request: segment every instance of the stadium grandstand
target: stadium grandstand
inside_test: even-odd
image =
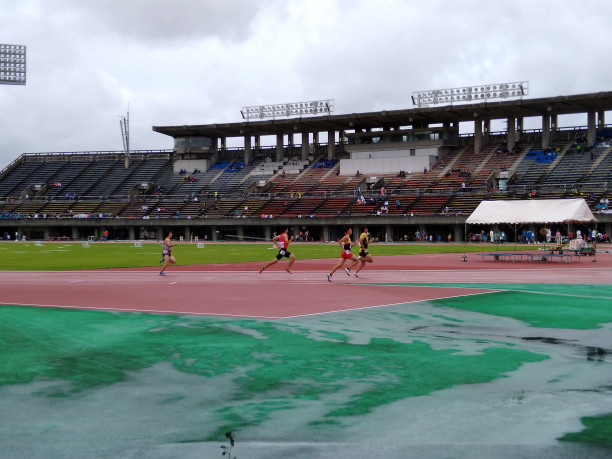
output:
[[[612,128],[605,124],[605,113],[612,109],[612,91],[589,94],[388,111],[189,126],[155,126],[152,130],[174,138],[173,150],[118,152],[104,151],[22,154],[0,173],[0,234],[37,240],[60,239],[86,240],[108,231],[112,240],[157,239],[168,229],[187,240],[268,239],[282,226],[289,226],[294,234],[307,231],[314,241],[337,240],[344,226],[367,226],[374,236],[386,241],[415,240],[415,233],[431,235],[433,241],[464,241],[465,220],[482,200],[584,198],[598,218],[597,231],[612,235],[608,185],[612,180]],[[587,126],[558,127],[559,115],[587,115]],[[541,129],[523,129],[525,118],[541,120]],[[491,122],[501,119],[508,129],[492,133]],[[472,133],[460,133],[459,123],[474,123]],[[238,141],[242,146],[227,146]]]

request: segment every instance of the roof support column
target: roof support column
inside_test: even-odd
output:
[[[518,142],[522,141],[523,137],[523,133],[524,119],[523,117],[518,117],[517,120],[516,137],[516,141]]]
[[[597,121],[598,121],[597,125],[597,129],[604,129],[605,127],[605,112],[603,111],[599,111],[598,114]]]
[[[482,119],[477,117],[475,120],[474,143],[474,150],[475,154],[479,154],[481,152],[482,148]],[[477,116],[477,114],[474,115]]]
[[[327,159],[329,160],[333,160],[335,155],[335,131],[331,130],[329,131],[328,132],[328,150]]]
[[[516,142],[516,130],[515,126],[516,120],[514,117],[509,117],[507,120],[507,141],[506,139],[507,148],[510,152],[514,149]]]
[[[249,164],[251,157],[251,136],[249,135],[245,135],[244,140],[244,154],[243,159],[244,165],[245,165]]]
[[[550,146],[550,114],[549,116],[547,112],[546,114],[542,116],[542,146],[541,146],[544,150]]]
[[[218,162],[219,155],[218,142],[218,138],[214,138],[212,141],[211,146],[211,154],[212,152],[211,158],[211,162],[208,166],[209,170],[212,165],[213,165],[217,162]],[[223,143],[224,142],[226,138],[222,138]]]
[[[283,134],[277,134],[276,139],[276,161],[279,162],[283,160],[284,145],[283,140],[284,142],[284,138]]]
[[[550,115],[550,139],[551,143],[557,140],[558,115],[556,113],[552,115]]]
[[[330,229],[329,225],[326,225],[322,227],[322,240],[325,242],[329,242],[330,240]]]
[[[260,154],[261,148],[261,138],[258,134],[256,137],[255,135],[255,145],[254,156],[256,157]]]
[[[302,139],[301,154],[301,158],[302,160],[306,160],[308,159],[309,147],[310,147],[309,140],[309,133],[307,132],[302,132]]]
[[[288,155],[289,159],[290,159],[294,157],[294,135],[293,133],[289,133],[288,136]]]
[[[590,147],[595,143],[596,139],[596,113],[591,110],[588,114],[587,140],[587,146]]]
[[[447,121],[443,123],[442,141],[448,141],[450,137],[449,133],[450,127],[450,122]]]
[[[490,140],[491,120],[489,119],[485,119],[484,122],[484,139],[483,144],[486,145],[490,145]]]
[[[462,235],[462,231],[464,228],[464,226],[460,224],[454,224],[453,227],[452,232],[453,230],[452,236],[450,232],[449,235],[451,235],[452,240],[456,242],[461,242],[463,239]]]

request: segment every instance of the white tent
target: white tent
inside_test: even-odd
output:
[[[532,223],[560,223],[583,222],[596,222],[595,218],[584,199],[535,199],[531,200],[514,200],[482,201],[474,211],[466,220],[466,224],[505,224],[518,225]]]

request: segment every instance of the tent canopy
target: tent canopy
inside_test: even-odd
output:
[[[533,200],[514,200],[482,201],[474,211],[466,220],[466,224],[516,224],[541,223],[596,222],[595,218],[584,199],[535,199]]]

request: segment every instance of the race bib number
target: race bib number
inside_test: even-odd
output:
[[[347,255],[351,254],[351,250],[350,249],[346,249],[348,250],[345,250],[345,252]]]
[[[286,252],[286,250],[285,249],[281,249],[279,252],[280,255],[285,256]]]

